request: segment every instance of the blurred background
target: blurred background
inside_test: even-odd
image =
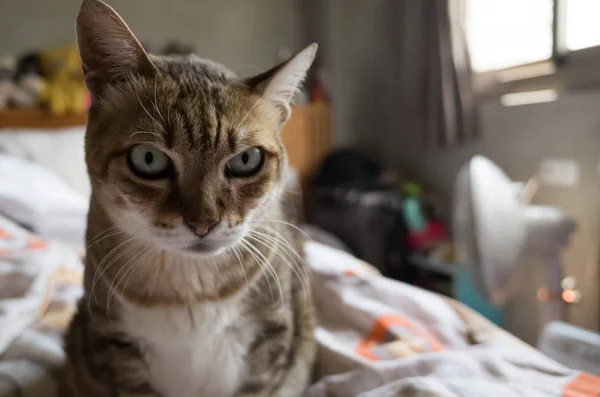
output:
[[[482,154],[497,164],[513,181],[534,181],[536,188],[532,202],[562,208],[578,225],[562,255],[567,288],[577,294],[568,298],[568,321],[591,331],[600,330],[599,260],[600,236],[600,30],[597,23],[600,7],[598,0],[446,0],[194,0],[109,0],[149,51],[157,53],[194,53],[224,64],[246,77],[264,71],[316,40],[320,45],[319,55],[284,135],[301,194],[298,216],[317,237],[323,230],[338,239],[335,243],[371,262],[387,275],[461,300],[529,343],[535,344],[542,328],[538,313],[547,296],[546,281],[540,261],[524,258],[518,268],[520,284],[502,309],[485,303],[470,285],[461,287],[452,233],[452,196],[458,171],[475,155]],[[83,87],[74,42],[74,26],[79,0],[0,0],[0,151],[38,163],[62,176],[69,186],[82,195],[89,195],[81,149],[85,111],[90,101]]]

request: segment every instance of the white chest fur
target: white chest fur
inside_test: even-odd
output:
[[[235,301],[223,303],[208,303],[189,308],[171,307],[146,308],[130,303],[124,303],[124,332],[137,338],[144,347],[146,363],[150,372],[151,385],[165,397],[196,397],[200,396],[223,397],[230,397],[238,387],[244,371],[244,356],[252,327],[248,324],[244,324]],[[236,325],[234,329],[230,327],[234,321]]]

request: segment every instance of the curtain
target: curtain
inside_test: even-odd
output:
[[[417,7],[425,7],[423,15],[425,24],[411,24],[415,28],[422,29],[422,35],[424,39],[422,55],[425,59],[426,69],[425,81],[426,97],[422,115],[425,119],[425,134],[427,146],[433,148],[446,148],[466,143],[478,138],[478,121],[471,68],[464,27],[465,15],[465,0],[421,0],[417,3],[412,1],[406,2]],[[410,13],[410,10],[403,10]]]
[[[357,147],[375,156],[380,156],[383,162],[404,169],[410,169],[411,164],[416,164],[415,158],[422,157],[425,148],[440,149],[457,146],[476,139],[478,135],[476,106],[472,84],[472,75],[463,26],[464,18],[463,0],[301,0],[319,4],[326,27],[320,30],[325,33],[320,39],[323,44],[321,55],[330,70],[333,105],[333,124],[336,142]]]

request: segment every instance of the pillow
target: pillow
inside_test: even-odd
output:
[[[14,156],[0,153],[0,213],[18,223],[25,226],[43,237],[65,241],[82,247],[83,245],[89,203],[87,198],[73,189],[53,172],[42,166]]]
[[[82,195],[88,197],[91,190],[84,159],[84,141],[85,127],[76,127],[53,130],[33,129],[1,129],[0,134],[0,152],[8,153],[39,164],[51,170],[67,182],[70,187]]]

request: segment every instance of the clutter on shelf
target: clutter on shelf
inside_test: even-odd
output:
[[[46,81],[40,97],[43,104],[45,104],[52,114],[59,115],[67,113],[75,114],[84,113],[89,106],[90,102],[89,94],[84,83],[84,77],[81,62],[77,48],[74,45],[40,52],[42,73]]]
[[[454,247],[446,225],[449,201],[445,196],[412,178],[391,169],[387,169],[373,159],[356,150],[350,149],[340,149],[330,153],[323,161],[312,182],[308,195],[308,221],[340,238],[354,254],[375,265],[387,276],[415,284],[447,294],[451,294],[453,276],[455,272],[455,258]]]
[[[27,52],[19,56],[10,55],[0,56],[0,111],[8,111],[15,109],[45,110],[52,116],[83,115],[89,107],[91,102],[91,97],[85,86],[81,61],[76,44],[72,44],[60,47],[36,50]],[[174,40],[161,47],[145,43],[144,47],[152,52],[167,55],[185,55],[193,52],[193,46]]]
[[[89,94],[85,88],[80,58],[75,45],[26,53],[19,57],[5,56],[0,58],[0,110],[11,108],[41,108],[48,109],[53,115],[74,114],[80,114],[85,112],[90,102]]]

